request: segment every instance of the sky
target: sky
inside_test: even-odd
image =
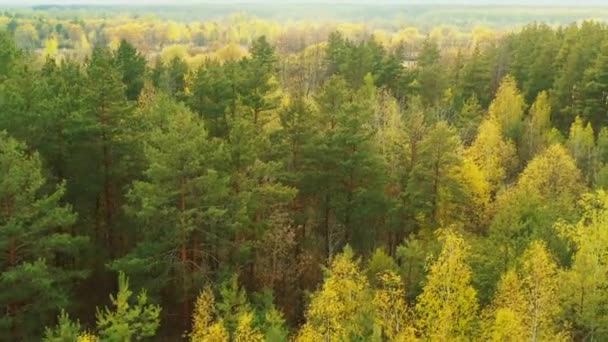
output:
[[[226,3],[245,3],[268,2],[275,2],[283,4],[287,2],[304,3],[310,2],[315,3],[327,3],[329,4],[338,2],[347,3],[352,3],[375,4],[380,5],[384,3],[397,4],[442,4],[465,5],[524,5],[533,6],[537,5],[548,6],[608,6],[608,0],[340,0],[336,1],[324,0],[214,0],[160,0],[0,0],[0,8],[4,5],[15,6],[13,5],[28,6],[46,4],[68,5],[72,4],[85,5],[118,5],[122,4],[135,5],[174,5],[177,3],[184,5],[188,4],[207,3],[225,4]]]

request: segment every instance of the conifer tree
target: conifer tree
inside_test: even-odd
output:
[[[418,215],[422,215],[431,224],[439,224],[455,213],[451,209],[461,203],[463,192],[462,185],[459,181],[459,176],[462,167],[461,142],[456,132],[444,120],[436,124],[427,134],[421,142],[417,162],[412,170],[408,180],[407,191],[413,204],[418,209]]]
[[[25,145],[18,142],[5,132],[0,132],[0,201],[2,209],[0,213],[0,250],[5,251],[0,259],[0,285],[4,290],[0,295],[0,304],[6,311],[0,319],[0,338],[8,340],[35,339],[42,326],[57,313],[58,309],[70,304],[70,289],[75,281],[85,277],[87,273],[79,269],[80,264],[75,262],[87,242],[86,238],[75,235],[72,226],[77,218],[68,205],[64,204],[62,198],[65,192],[65,187],[63,183],[56,187],[49,186],[45,178],[41,159],[37,153],[29,153]]]
[[[139,293],[134,303],[129,302],[133,293],[129,288],[128,280],[124,273],[120,272],[118,279],[118,291],[116,296],[110,295],[113,308],[111,309],[107,307],[102,310],[98,309],[96,314],[97,322],[97,329],[101,340],[108,341],[122,341],[139,340],[143,338],[154,336],[160,324],[160,306],[149,304],[145,290]]]
[[[144,85],[144,79],[146,71],[146,62],[145,57],[138,52],[133,45],[123,39],[120,43],[118,48],[114,53],[114,63],[120,71],[122,75],[122,81],[125,86],[125,95],[128,100],[135,101],[139,96]]]
[[[144,151],[147,167],[144,180],[134,182],[128,196],[129,201],[128,212],[139,225],[137,230],[143,238],[128,255],[113,262],[113,269],[128,271],[139,285],[143,285],[155,294],[159,291],[170,288],[179,293],[178,297],[183,306],[183,314],[186,318],[190,313],[189,304],[196,288],[197,278],[212,267],[203,255],[203,246],[209,245],[219,249],[222,242],[228,239],[226,228],[226,198],[228,191],[228,177],[218,170],[218,147],[207,139],[207,133],[201,121],[182,105],[173,105],[164,124],[153,129],[146,138]],[[165,258],[172,254],[174,258]]]
[[[75,177],[84,177],[88,180],[85,193],[81,201],[89,203],[89,213],[94,219],[94,230],[97,240],[111,256],[118,252],[118,242],[123,238],[117,229],[119,224],[124,197],[122,190],[129,180],[129,157],[137,152],[129,142],[129,130],[133,125],[132,108],[127,102],[119,70],[113,64],[113,56],[108,48],[96,46],[86,66],[86,78],[83,97],[83,110],[77,118],[75,123],[79,128],[79,144],[73,153],[88,159],[88,163],[81,164]]]
[[[465,101],[456,119],[456,123],[455,124],[459,131],[462,142],[465,146],[469,146],[474,140],[477,134],[477,130],[483,117],[483,110],[479,102],[476,97],[471,97]]]
[[[606,116],[608,113],[608,42],[604,42],[602,45],[596,60],[593,63],[585,72],[582,82],[582,94],[581,105],[582,113],[586,120],[595,127],[603,126],[607,124]]]

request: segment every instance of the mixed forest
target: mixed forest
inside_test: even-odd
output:
[[[244,15],[194,25],[163,20],[122,17],[67,19],[51,14],[6,14],[0,17],[0,341],[239,341],[608,341],[608,153],[608,26],[600,21],[583,21],[567,25],[531,24],[511,30],[454,28],[381,30],[360,24],[282,24]]]

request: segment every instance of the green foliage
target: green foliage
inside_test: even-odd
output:
[[[84,314],[104,301],[99,295],[113,290],[108,269],[128,273],[135,289],[146,288],[153,303],[163,303],[165,315],[143,294],[132,300],[123,275],[112,308],[98,311],[98,327],[89,333],[62,313],[55,328],[46,330],[46,340],[90,341],[189,338],[193,341],[297,341],[534,340],[606,340],[605,322],[604,193],[584,194],[608,185],[608,134],[606,114],[608,28],[605,23],[588,21],[561,27],[553,24],[580,19],[589,9],[536,11],[498,8],[441,9],[442,26],[433,27],[438,12],[422,6],[403,15],[425,18],[421,27],[403,27],[390,22],[305,20],[287,24],[268,20],[268,10],[197,23],[166,19],[185,10],[164,8],[158,20],[131,8],[120,18],[113,7],[104,8],[104,19],[85,10],[7,10],[0,15],[0,61],[0,132],[0,228],[0,340],[39,340],[44,327],[64,308],[86,325]],[[482,14],[484,23],[523,23],[539,16],[534,11],[555,19],[500,33],[477,25]],[[323,10],[352,9],[359,5],[334,5]],[[389,5],[379,11],[388,15],[401,5]],[[378,7],[366,7],[366,18],[376,12]],[[592,13],[600,17],[607,12],[597,8]],[[216,18],[214,8],[203,15]],[[367,261],[362,269],[358,257]]]
[[[464,203],[462,184],[459,181],[458,175],[462,167],[461,142],[455,130],[449,126],[447,122],[441,121],[436,124],[426,135],[420,143],[418,159],[412,170],[408,180],[407,191],[409,198],[417,206],[418,214],[424,223],[435,225],[450,221],[458,213],[452,209]]]
[[[70,320],[69,316],[63,309],[58,317],[58,322],[57,326],[52,329],[46,328],[44,340],[46,342],[69,342],[76,341],[81,331],[81,326],[78,321],[74,322]]]
[[[128,280],[124,273],[120,273],[118,279],[118,291],[116,296],[110,295],[113,308],[105,308],[102,310],[97,309],[97,327],[101,339],[105,341],[124,341],[139,340],[146,337],[154,336],[159,326],[160,310],[159,306],[148,304],[148,299],[145,291],[140,292],[134,302],[130,302],[132,291],[129,290]]]
[[[137,100],[145,82],[144,78],[146,70],[146,60],[132,45],[125,40],[122,40],[114,55],[114,62],[122,74],[122,81],[125,86],[125,96],[130,100]]]
[[[577,337],[588,339],[602,339],[607,336],[605,311],[607,303],[605,290],[608,280],[606,250],[608,246],[608,238],[605,228],[608,210],[608,203],[606,195],[602,190],[596,193],[585,195],[580,203],[583,210],[583,215],[577,223],[571,225],[563,224],[558,226],[561,233],[573,243],[575,251],[571,268],[563,271],[560,278],[560,290],[567,317],[578,329]]]
[[[391,271],[395,273],[398,269],[398,267],[394,260],[382,249],[378,248],[371,257],[368,262],[366,268],[366,273],[370,283],[375,284],[380,274]]]
[[[86,273],[77,267],[59,264],[62,258],[74,258],[78,256],[87,242],[86,238],[72,234],[70,228],[77,218],[69,206],[62,203],[62,198],[65,192],[64,183],[56,187],[47,185],[39,155],[28,153],[25,145],[16,141],[5,132],[0,132],[0,199],[3,208],[0,212],[0,249],[6,251],[0,261],[0,285],[5,289],[0,296],[0,302],[7,311],[0,320],[0,335],[7,339],[34,338],[41,328],[41,322],[47,322],[58,309],[69,304],[69,291],[73,282],[84,277]],[[20,336],[21,332],[28,335]]]

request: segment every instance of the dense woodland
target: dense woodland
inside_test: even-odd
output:
[[[240,38],[218,35],[198,41],[189,33],[177,41],[136,31],[174,25],[162,21],[100,24],[95,18],[71,21],[38,18],[6,16],[0,40],[0,341],[13,341],[331,341],[608,341],[608,192],[608,67],[608,25],[593,21],[561,26],[531,24],[513,31],[470,33],[455,41],[436,34],[410,31],[415,39],[400,39],[400,30],[380,38],[365,29],[358,35],[344,25],[329,31],[300,28],[266,36],[249,28]],[[229,26],[215,25],[215,32],[230,32]]]

